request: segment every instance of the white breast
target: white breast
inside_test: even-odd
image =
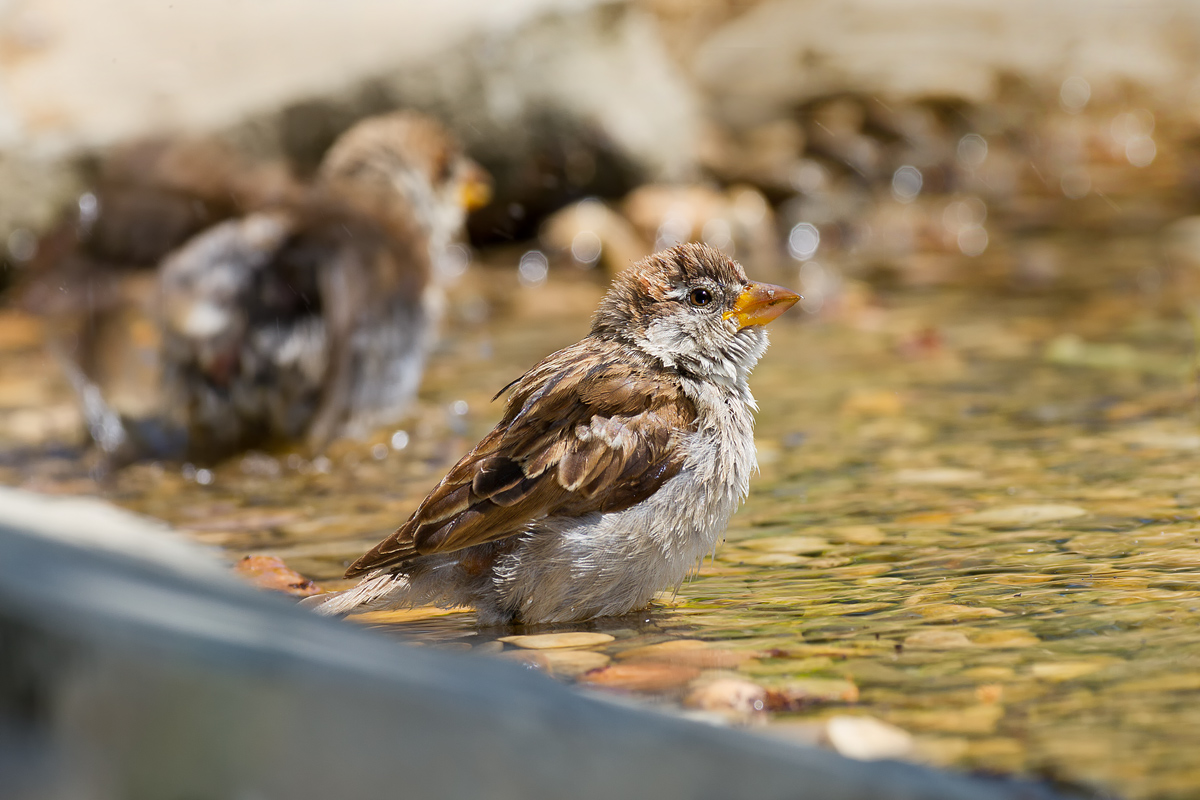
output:
[[[503,605],[519,613],[526,622],[559,622],[624,613],[645,606],[656,592],[677,586],[715,547],[735,509],[745,497],[756,462],[753,432],[754,401],[744,381],[735,388],[688,380],[684,388],[698,410],[697,429],[681,442],[686,454],[684,468],[649,499],[623,512],[547,521],[523,537],[522,545],[495,570]]]

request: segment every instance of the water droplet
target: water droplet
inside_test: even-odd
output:
[[[391,435],[390,443],[393,450],[398,451],[403,450],[408,446],[410,439],[409,434],[403,430],[397,430]]]
[[[545,255],[537,250],[532,250],[525,253],[519,261],[518,272],[519,281],[522,285],[531,287],[541,285],[546,281],[548,274],[548,261]]]
[[[450,244],[445,250],[440,263],[442,275],[446,278],[451,280],[461,277],[466,271],[471,260],[470,251],[465,246],[458,244]]]
[[[892,192],[895,199],[903,203],[911,202],[920,193],[923,183],[922,173],[915,166],[905,165],[898,168],[893,175],[892,186]]]
[[[813,257],[819,248],[820,238],[819,230],[813,225],[804,221],[793,226],[788,236],[788,247],[790,255],[797,260],[805,261]]]
[[[468,403],[464,400],[460,400],[453,401],[450,406],[452,413],[458,416],[464,416],[468,413],[469,409]]]
[[[79,215],[79,223],[85,229],[90,228],[99,216],[100,208],[99,200],[93,192],[85,192],[77,198],[77,204]]]
[[[985,229],[979,226],[969,226],[962,229],[957,236],[957,243],[960,250],[963,254],[972,257],[980,255],[985,251],[988,245],[988,235]]]
[[[660,225],[656,233],[655,250],[667,249],[687,241],[691,233],[691,224],[688,219],[680,215],[673,214],[667,216]]]
[[[988,154],[988,143],[981,135],[970,133],[963,136],[960,140],[957,147],[957,157],[960,164],[970,169],[976,169],[984,163]]]
[[[571,242],[571,252],[573,257],[578,264],[589,268],[595,265],[601,255],[603,247],[600,237],[594,232],[590,230],[584,230],[576,233]]]
[[[1135,136],[1128,141],[1125,146],[1125,155],[1130,164],[1139,168],[1148,166],[1154,161],[1157,152],[1155,141],[1148,136]]]
[[[828,176],[825,169],[817,162],[809,160],[802,160],[791,169],[788,180],[795,191],[806,194],[813,194],[827,187],[828,181]]]
[[[1079,113],[1086,106],[1090,99],[1091,91],[1090,85],[1084,78],[1073,76],[1064,80],[1060,88],[1060,106],[1069,113]]]
[[[212,472],[204,467],[195,471],[195,479],[196,483],[206,486],[212,484],[214,477]]]
[[[1156,123],[1154,115],[1150,111],[1143,109],[1137,109],[1116,115],[1110,126],[1110,134],[1114,141],[1122,145],[1133,139],[1141,137],[1148,137],[1153,133]]]
[[[20,263],[28,262],[37,254],[38,242],[36,235],[27,228],[17,228],[10,233],[7,239],[7,248],[8,254],[13,261]]]
[[[955,235],[964,228],[981,226],[987,219],[987,206],[979,197],[967,196],[955,200],[948,204],[943,213],[943,224],[947,231]]]

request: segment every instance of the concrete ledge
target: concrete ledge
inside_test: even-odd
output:
[[[852,761],[836,755],[594,700],[543,677],[506,663],[406,646],[300,610],[286,600],[257,592],[224,575],[207,554],[134,517],[91,502],[54,500],[0,489],[0,796],[8,798],[376,798],[394,796],[429,798],[753,798],[1034,800],[1055,795],[1037,786],[990,782],[898,763]],[[30,511],[44,508],[42,520],[31,523]]]

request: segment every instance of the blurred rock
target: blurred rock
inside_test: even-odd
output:
[[[695,667],[657,662],[637,662],[635,663],[620,663],[592,670],[583,674],[579,679],[581,683],[594,687],[614,690],[640,692],[660,692],[680,688],[700,676],[700,670]]]
[[[78,184],[79,165],[60,158],[167,129],[192,133],[222,132],[240,148],[258,155],[287,156],[301,168],[313,169],[330,142],[360,118],[399,107],[420,108],[446,121],[497,180],[497,205],[472,224],[474,233],[483,240],[529,236],[543,216],[563,204],[590,195],[617,196],[644,179],[683,179],[692,173],[699,108],[694,92],[663,49],[653,18],[628,3],[605,0],[524,0],[502,6],[471,0],[432,5],[383,5],[356,0],[351,11],[311,0],[272,11],[223,0],[216,3],[180,2],[166,8],[129,0],[101,8],[73,0],[62,6],[34,0],[0,21],[0,36],[23,43],[6,66],[0,117],[0,209],[0,240],[19,227],[40,231]]]
[[[763,123],[808,100],[850,91],[897,100],[939,97],[982,103],[997,100],[1003,75],[1038,84],[1058,84],[1070,76],[1086,76],[1093,95],[1118,93],[1130,84],[1181,100],[1191,88],[1195,69],[1186,49],[1172,45],[1182,36],[1200,34],[1200,9],[1179,0],[1122,0],[1099,7],[1085,0],[1046,4],[1028,0],[993,7],[964,0],[927,0],[899,5],[883,0],[778,0],[757,5],[713,30],[694,55],[693,69],[700,86],[712,98],[719,120]]]
[[[582,268],[602,267],[606,275],[612,276],[651,252],[650,246],[638,234],[629,221],[599,200],[593,198],[584,200],[557,211],[544,221],[538,237],[547,248]]]
[[[684,242],[704,242],[736,258],[757,275],[777,269],[779,260],[777,253],[779,247],[773,210],[761,193],[749,186],[734,186],[723,192],[705,185],[681,185],[647,184],[629,193],[622,206],[623,211],[643,240],[653,243],[654,251]]]
[[[727,130],[714,124],[708,125],[702,133],[698,156],[701,164],[724,183],[749,183],[775,196],[791,193],[794,189],[794,177],[805,149],[805,132],[797,121],[787,118],[774,120],[743,131]]]

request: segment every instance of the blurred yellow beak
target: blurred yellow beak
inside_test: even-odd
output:
[[[459,190],[459,198],[461,206],[469,212],[486,206],[492,198],[492,183],[489,174],[480,166],[472,162],[462,179]]]
[[[724,314],[724,318],[736,320],[740,329],[755,325],[765,325],[778,317],[800,300],[801,296],[785,288],[769,284],[751,282],[738,297],[732,309]]]

